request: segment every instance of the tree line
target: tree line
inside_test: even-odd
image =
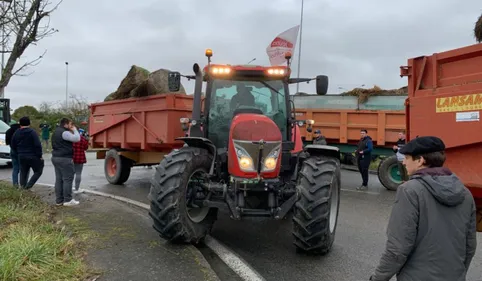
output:
[[[67,106],[64,104],[60,105],[56,105],[56,103],[43,102],[37,107],[30,105],[25,105],[18,108],[13,112],[12,117],[13,120],[17,121],[24,116],[28,116],[31,121],[31,127],[40,133],[40,124],[48,124],[52,130],[62,118],[66,117],[72,120],[75,124],[75,125],[88,131],[89,104],[86,98],[80,96],[71,95],[70,100]]]

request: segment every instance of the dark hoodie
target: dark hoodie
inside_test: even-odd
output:
[[[11,144],[11,140],[15,131],[19,129],[20,127],[20,125],[18,124],[12,124],[8,130],[6,131],[5,136],[5,140],[7,145],[9,145]]]
[[[37,134],[33,129],[28,127],[22,128],[17,130],[14,134],[12,138],[10,146],[20,156],[34,156],[42,159],[42,148],[40,140]]]
[[[396,274],[399,281],[413,281],[417,280],[430,281],[465,281],[468,269],[476,249],[476,210],[474,200],[471,194],[455,174],[446,168],[428,168],[420,170],[413,175],[409,181],[399,186],[387,230],[387,239],[386,249],[381,259],[380,263],[371,279],[377,281],[387,281]]]

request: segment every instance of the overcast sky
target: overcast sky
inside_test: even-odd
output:
[[[101,100],[116,89],[132,64],[136,64],[151,71],[161,68],[176,70],[191,75],[193,62],[205,64],[204,50],[209,47],[214,51],[213,62],[220,63],[244,64],[256,57],[256,64],[269,65],[266,48],[276,35],[300,23],[301,0],[208,0],[173,0],[169,1],[151,0],[65,0],[52,16],[50,25],[60,31],[27,50],[22,60],[34,58],[47,49],[47,53],[40,65],[36,66],[32,75],[27,77],[14,77],[6,89],[6,97],[11,99],[13,109],[26,104],[37,106],[43,101],[65,101],[66,75],[65,62],[69,61],[69,93],[86,97],[92,102]],[[330,78],[329,93],[340,93],[339,87],[350,89],[364,84],[371,87],[374,83],[384,88],[397,88],[406,85],[406,78],[399,78],[399,66],[406,64],[407,58],[434,53],[475,43],[473,36],[474,23],[482,11],[480,0],[422,0],[389,1],[383,0],[305,0],[302,42],[301,77],[310,77],[326,73]],[[312,83],[300,85],[300,91],[313,93],[316,86]],[[182,80],[188,92],[192,92],[195,83]],[[296,49],[293,64],[295,75],[297,71],[298,44]]]

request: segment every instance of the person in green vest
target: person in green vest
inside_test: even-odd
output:
[[[45,150],[48,151],[49,151],[49,147],[50,129],[50,125],[48,124],[44,121],[44,122],[40,124],[41,134],[42,141],[45,146]]]

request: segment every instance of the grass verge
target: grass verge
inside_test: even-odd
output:
[[[29,280],[48,281],[61,280],[65,281],[76,280],[84,280],[90,275],[89,270],[83,259],[81,251],[81,242],[76,232],[67,232],[66,227],[54,222],[55,209],[43,202],[31,192],[18,190],[7,183],[0,182],[0,280]]]

